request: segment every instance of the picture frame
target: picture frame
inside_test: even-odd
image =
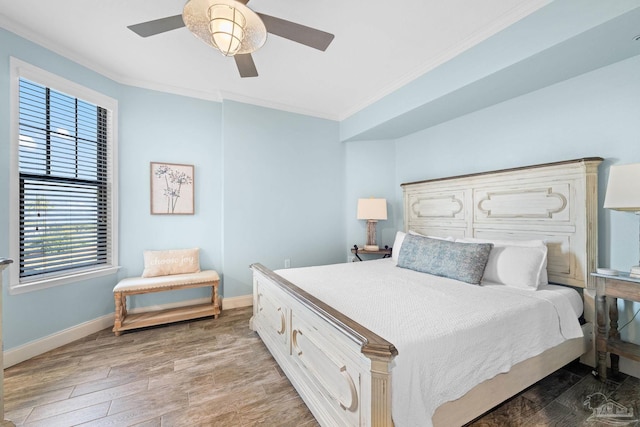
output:
[[[195,184],[194,165],[169,163],[163,162],[150,162],[150,213],[153,215],[194,215],[194,188]]]

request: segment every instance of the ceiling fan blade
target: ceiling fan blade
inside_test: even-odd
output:
[[[235,54],[234,57],[239,73],[242,78],[249,77],[257,77],[258,73],[254,62],[251,54]]]
[[[334,35],[326,32],[309,27],[289,21],[260,13],[257,13],[264,23],[267,30],[267,32],[322,51],[325,51],[334,38]]]
[[[140,36],[145,37],[151,36],[176,29],[184,27],[184,23],[181,15],[172,16],[133,25],[126,27],[128,28]]]

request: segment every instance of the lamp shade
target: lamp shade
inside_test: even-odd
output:
[[[358,199],[357,214],[357,219],[372,220],[386,220],[387,216],[386,199],[376,198],[369,198],[367,199]]]
[[[604,203],[604,208],[625,211],[640,211],[640,163],[634,163],[636,164],[616,165],[610,167]]]

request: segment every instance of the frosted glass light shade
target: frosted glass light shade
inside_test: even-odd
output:
[[[208,15],[210,20],[209,27],[211,34],[211,42],[224,56],[233,56],[238,52],[245,35],[244,29],[246,25],[246,20],[240,11],[231,6],[223,4],[215,4],[209,8]]]
[[[184,7],[182,15],[183,21],[185,25],[195,36],[208,45],[217,49],[212,36],[211,21],[209,14],[210,9],[215,6],[225,6],[231,9],[234,9],[242,15],[246,22],[243,30],[244,35],[234,55],[251,53],[257,50],[264,45],[267,37],[266,27],[258,15],[253,11],[239,1],[231,0],[188,0]]]
[[[604,203],[604,208],[625,211],[640,211],[640,162],[635,164],[619,165],[615,165],[610,168]]]
[[[358,199],[357,214],[357,219],[374,220],[386,220],[387,218],[386,199],[376,198],[370,198],[368,199]]]

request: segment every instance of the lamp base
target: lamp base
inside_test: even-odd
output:
[[[630,270],[630,277],[635,278],[640,278],[640,266],[632,266]]]
[[[379,246],[377,245],[364,245],[364,250],[369,251],[377,251],[379,250]]]

